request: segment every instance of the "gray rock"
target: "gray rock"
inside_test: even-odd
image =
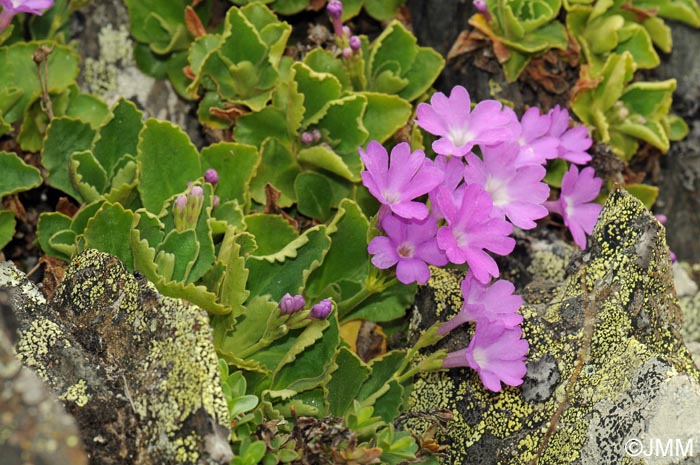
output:
[[[556,242],[521,241],[515,254],[532,265],[511,275],[525,301],[523,331],[529,342],[528,373],[522,386],[495,393],[485,390],[473,370],[459,369],[425,375],[417,381],[412,397],[413,411],[450,410],[455,418],[437,440],[448,446],[446,464],[602,464],[625,463],[655,464],[668,463],[699,463],[700,444],[695,444],[695,458],[663,453],[649,449],[677,439],[683,448],[691,438],[699,442],[700,420],[700,374],[680,334],[682,316],[673,287],[673,275],[663,228],[639,202],[621,190],[610,195],[587,250],[575,253],[566,265],[567,249]],[[422,316],[418,329],[452,315],[460,308],[460,275],[438,270],[418,294],[417,310]],[[467,346],[470,328],[456,330],[440,344],[449,351]],[[624,446],[638,440],[645,450],[633,461]],[[430,426],[427,422],[415,420],[409,425],[420,433]],[[540,266],[557,272],[544,275]],[[507,262],[500,267],[508,275]],[[643,452],[656,452],[647,458]]]
[[[153,286],[143,278],[131,275],[116,257],[87,249],[74,259],[48,305],[34,286],[8,262],[0,264],[0,285],[13,289],[11,302],[18,327],[17,355],[24,365],[33,369],[62,400],[77,422],[92,463],[103,465],[127,463],[141,465],[228,463],[233,456],[228,443],[228,409],[221,389],[218,362],[206,313],[193,305],[159,295]]]

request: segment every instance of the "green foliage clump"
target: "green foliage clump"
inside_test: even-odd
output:
[[[341,324],[357,318],[386,323],[403,317],[415,294],[416,286],[404,286],[370,265],[367,247],[377,206],[359,185],[362,166],[357,149],[371,140],[388,141],[409,123],[416,102],[426,95],[445,63],[436,51],[417,45],[416,38],[400,23],[392,21],[375,41],[361,36],[361,47],[348,57],[340,53],[341,40],[295,57],[287,54],[291,27],[260,2],[230,8],[223,23],[207,32],[211,4],[153,0],[127,3],[139,66],[156,77],[169,78],[180,95],[200,100],[199,117],[204,126],[232,132],[233,138],[198,149],[183,130],[169,122],[146,118],[134,104],[122,98],[112,106],[77,90],[78,57],[71,45],[62,45],[60,21],[36,29],[48,40],[24,42],[14,38],[0,48],[0,67],[12,71],[0,74],[0,131],[6,135],[19,128],[16,138],[23,151],[40,153],[41,171],[22,162],[15,153],[0,152],[0,197],[45,185],[70,196],[80,207],[72,217],[60,211],[40,214],[36,241],[47,255],[65,260],[90,247],[117,256],[130,270],[140,272],[165,295],[187,299],[210,313],[232,425],[231,442],[236,453],[233,464],[289,463],[310,452],[290,437],[305,434],[307,445],[316,443],[313,429],[334,416],[340,436],[333,452],[349,460],[395,463],[420,460],[415,438],[394,428],[411,388],[415,350],[393,350],[366,364],[340,336]],[[295,314],[283,314],[277,304],[286,293],[303,295],[309,304],[330,298],[334,311],[325,319],[310,318],[310,305]],[[14,235],[14,213],[0,210],[0,245],[4,246]],[[294,419],[312,416],[314,428],[303,429]],[[419,366],[435,369],[440,352]],[[37,64],[32,58],[37,51],[46,55]],[[378,6],[368,0],[364,4],[368,11]]]

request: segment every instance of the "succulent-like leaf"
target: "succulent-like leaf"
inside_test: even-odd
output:
[[[245,217],[245,223],[247,232],[255,236],[257,245],[256,256],[262,256],[273,255],[284,249],[289,243],[297,239],[298,234],[294,228],[280,215],[256,213]]]
[[[84,241],[84,248],[93,248],[117,256],[129,270],[134,270],[134,261],[130,243],[131,229],[135,214],[129,210],[125,210],[120,204],[104,203],[88,222],[83,233]]]
[[[354,353],[346,347],[341,347],[336,356],[335,363],[340,369],[335,370],[332,374],[331,379],[326,386],[327,392],[326,401],[329,415],[341,417],[345,416],[348,412],[357,396],[361,387],[370,375],[371,369]]]
[[[288,351],[282,359],[273,375],[272,389],[289,389],[299,392],[317,387],[323,383],[327,382],[338,345],[340,340],[337,316],[334,311],[328,318],[311,322],[297,338],[296,342]],[[313,340],[322,332],[322,337],[318,338],[314,344],[310,346],[309,341]]]
[[[201,167],[199,155],[186,133],[173,123],[149,119],[145,124],[138,139],[137,157],[140,167],[140,176],[138,188],[144,207],[150,211],[157,214],[161,212],[165,200],[184,191],[186,187],[186,183],[195,180],[203,174]]]
[[[255,174],[259,163],[258,150],[253,146],[227,142],[222,142],[205,147],[201,152],[202,164],[202,169],[214,168],[219,174],[219,180],[215,189],[216,194],[222,199],[230,200],[235,199],[242,205],[246,207],[250,205],[250,194],[249,189],[251,181]]]
[[[136,108],[135,104],[125,99],[119,99],[112,109],[112,117],[99,130],[92,148],[94,156],[102,166],[110,179],[115,173],[115,168],[120,158],[126,155],[135,156],[137,152],[138,136],[143,127],[142,112]]]
[[[41,175],[38,169],[23,162],[15,153],[0,151],[0,173],[3,173],[0,177],[0,198],[4,196],[28,190],[41,185],[42,181]]]
[[[305,216],[316,219],[322,222],[327,221],[332,215],[331,211],[333,198],[331,185],[328,181],[326,176],[312,171],[299,173],[295,180],[294,185],[298,201],[297,209]]]
[[[12,239],[15,233],[15,229],[16,221],[14,215],[11,211],[5,210],[0,210],[0,250],[6,246]]]
[[[277,202],[277,205],[283,207],[289,206],[296,201],[296,195],[294,189],[294,180],[301,170],[297,162],[289,149],[278,140],[274,138],[270,138],[263,143],[261,149],[261,161],[256,174],[251,183],[250,190],[252,198],[258,203],[265,204],[266,200],[265,185],[270,184],[281,192],[281,195]]]
[[[48,128],[45,142],[41,157],[43,166],[48,170],[47,184],[63,191],[79,200],[83,199],[71,182],[69,168],[72,153],[89,149],[95,136],[95,132],[90,125],[79,120],[67,117],[53,118]]]
[[[36,63],[32,59],[34,52],[40,47],[45,46],[53,49],[48,56],[48,90],[53,93],[61,93],[71,85],[75,83],[79,70],[79,57],[73,48],[48,41],[39,42],[20,42],[0,48],[0,67],[3,71],[0,75],[0,88],[11,88],[15,93],[16,99],[13,105],[3,110],[3,118],[8,123],[14,123],[23,117],[26,108],[34,101],[40,98],[41,90]]]
[[[290,250],[283,249],[286,259],[282,262],[276,260],[270,261],[268,257],[260,257],[252,256],[247,258],[247,266],[250,272],[248,282],[248,286],[252,296],[270,294],[274,300],[278,300],[287,292],[293,295],[300,293],[303,289],[309,274],[320,265],[331,244],[325,226],[320,225],[307,230],[304,234],[294,241],[302,244]],[[304,238],[306,242],[302,243]]]

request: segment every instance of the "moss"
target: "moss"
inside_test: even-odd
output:
[[[422,411],[444,406],[456,414],[441,440],[451,447],[446,463],[546,464],[587,463],[589,457],[597,457],[598,463],[617,463],[623,460],[620,444],[640,431],[647,419],[642,408],[657,397],[660,388],[681,373],[697,384],[700,375],[679,335],[680,314],[673,290],[672,275],[663,231],[638,201],[618,191],[611,195],[595,229],[592,245],[586,253],[576,255],[570,276],[562,282],[566,268],[559,257],[545,247],[534,247],[531,269],[552,271],[539,276],[521,293],[525,296],[523,334],[530,344],[527,378],[522,386],[493,393],[484,389],[474,372],[462,369],[425,376],[417,382],[411,398],[411,410]],[[460,309],[459,275],[443,272],[435,274],[423,291],[439,320]],[[461,330],[450,336],[442,348],[453,350],[466,346],[470,332]],[[428,425],[415,422],[410,427],[421,431]],[[419,311],[433,311],[422,306]]]

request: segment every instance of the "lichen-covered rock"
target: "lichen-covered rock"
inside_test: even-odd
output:
[[[74,418],[68,414],[55,396],[32,370],[23,366],[14,355],[14,343],[16,339],[16,321],[9,302],[11,294],[6,288],[0,288],[0,413],[0,455],[3,465],[37,464],[42,463],[58,465],[83,465],[89,463],[82,445]]]
[[[637,200],[620,190],[610,196],[600,217],[589,249],[575,254],[567,267],[561,265],[567,249],[553,245],[521,245],[518,253],[530,256],[530,268],[514,277],[516,284],[529,283],[519,290],[525,299],[523,333],[530,343],[528,373],[522,386],[495,393],[485,390],[474,371],[461,369],[425,375],[418,380],[412,396],[412,410],[449,409],[455,417],[439,440],[449,446],[444,464],[554,464],[670,463],[655,457],[629,457],[624,446],[631,439],[666,443],[667,439],[686,441],[696,437],[700,428],[700,374],[680,336],[681,314],[673,286],[673,277],[663,228]],[[461,306],[459,275],[437,270],[428,284],[419,292],[417,307],[421,315],[420,328],[453,315]],[[467,346],[470,328],[459,329],[441,343],[449,351]],[[528,272],[548,262],[554,273],[546,277]],[[428,426],[416,420],[410,426],[419,431]]]
[[[19,340],[16,345],[16,353],[24,365],[32,368],[64,402],[76,419],[93,464],[130,464],[145,465],[226,463],[233,457],[228,442],[228,410],[221,390],[217,359],[206,313],[193,305],[159,295],[150,283],[129,273],[117,258],[94,250],[86,250],[74,259],[49,303],[45,305],[37,289],[9,263],[0,264],[0,285],[15,288],[12,304],[18,324]]]

